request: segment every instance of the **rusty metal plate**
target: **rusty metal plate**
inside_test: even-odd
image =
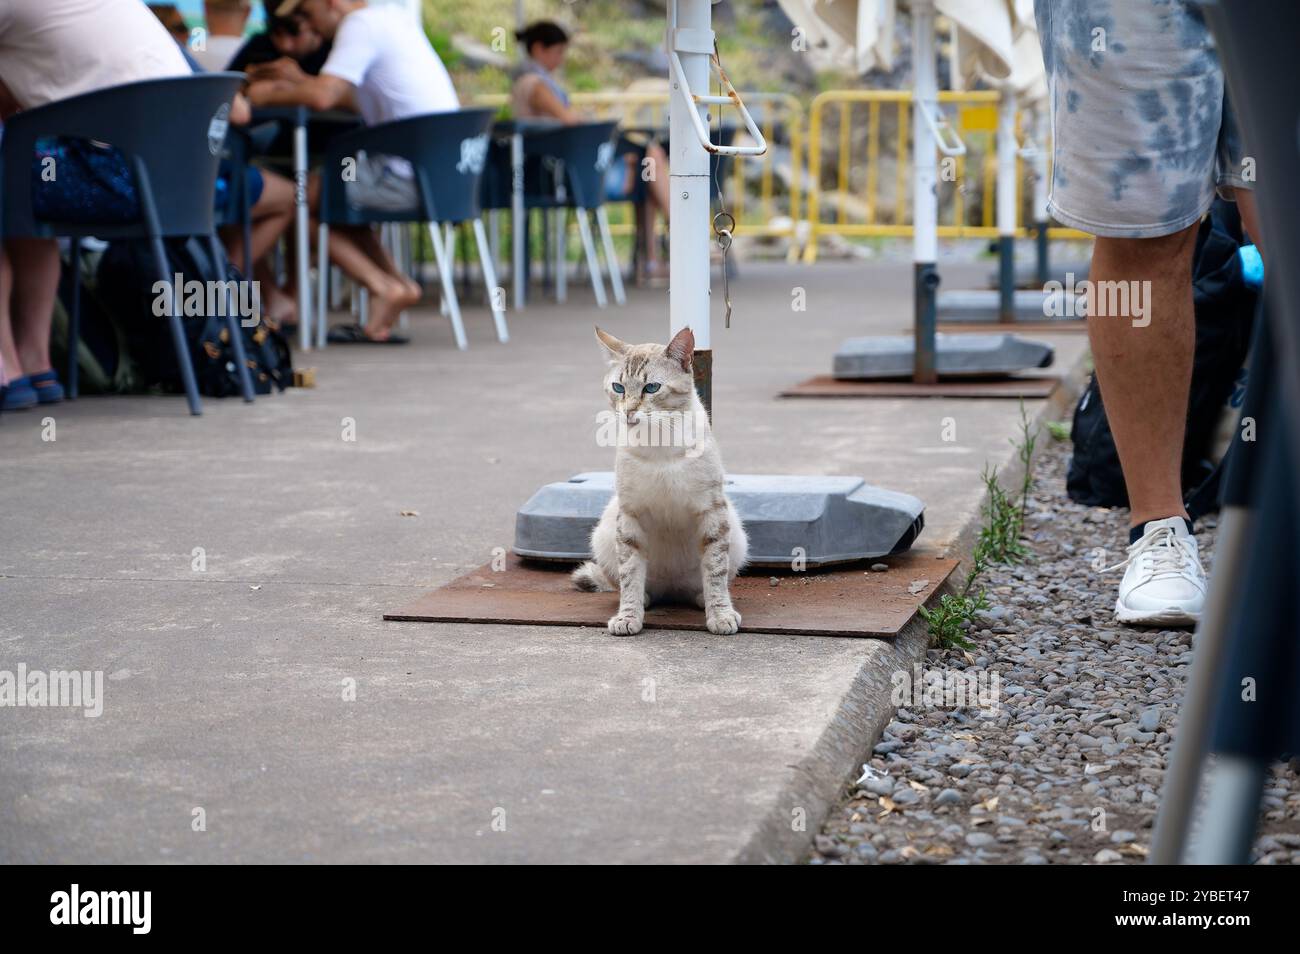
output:
[[[743,617],[741,632],[885,638],[894,637],[956,567],[960,561],[917,550],[904,555],[873,561],[889,565],[886,572],[870,572],[865,563],[832,571],[798,573],[786,571],[737,578],[732,587],[733,602]],[[484,565],[423,596],[407,607],[384,615],[385,620],[424,622],[466,622],[522,625],[604,627],[619,605],[617,594],[578,592],[569,580],[569,568],[530,563],[511,555],[502,571]],[[703,611],[691,606],[652,606],[646,613],[645,630],[705,630]]]
[[[998,377],[994,378],[966,378],[940,381],[931,385],[918,384],[908,380],[862,381],[841,380],[828,375],[822,375],[807,380],[781,391],[779,396],[789,398],[889,398],[912,397],[1023,398],[1029,399],[1048,398],[1060,383],[1060,378],[1053,376]]]

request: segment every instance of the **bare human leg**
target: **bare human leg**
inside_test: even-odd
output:
[[[268,315],[278,324],[293,322],[296,312],[296,303],[292,294],[283,292],[274,284],[270,269],[261,261],[292,222],[294,209],[292,184],[288,179],[270,172],[263,172],[263,189],[258,201],[250,210],[252,220],[251,237],[251,257],[254,263],[254,279],[258,281],[260,293]],[[229,226],[220,230],[220,235],[230,260],[237,263],[242,262],[244,256],[242,227]]]
[[[666,277],[666,271],[660,259],[656,233],[656,209],[667,225],[669,221],[671,203],[668,158],[662,147],[652,142],[646,149],[646,179],[648,196],[641,209],[645,232],[646,261],[647,275],[651,278]]]
[[[663,148],[656,143],[652,143],[647,147],[646,158],[651,160],[650,168],[652,175],[646,180],[651,201],[660,211],[666,224],[669,220],[671,202],[668,158]]]
[[[1191,264],[1196,225],[1172,235],[1148,239],[1097,238],[1093,253],[1088,299],[1088,329],[1098,380],[1127,485],[1131,509],[1131,526],[1174,516],[1186,517],[1181,490],[1181,463],[1194,344]],[[1126,283],[1130,295],[1145,293],[1149,324],[1135,325],[1131,315],[1107,315],[1109,296],[1097,294],[1106,282]]]
[[[409,300],[404,307],[409,307],[417,303],[421,296],[420,286],[400,269],[388,250],[379,239],[373,228],[355,229],[355,237],[363,251],[377,264],[402,285]]]
[[[370,295],[370,314],[364,332],[376,340],[385,340],[389,335],[391,327],[402,310],[413,303],[410,293],[403,283],[378,264],[367,254],[358,238],[358,232],[370,232],[364,227],[360,229],[344,228],[331,228],[329,246],[330,260],[352,279],[365,287]]]
[[[655,205],[648,200],[637,205],[637,223],[642,232],[642,241],[645,252],[645,259],[642,265],[642,278],[653,279],[664,277],[663,268],[656,229]]]
[[[11,317],[10,303],[13,290],[13,281],[12,268],[4,245],[0,242],[0,386],[25,375],[14,339]]]
[[[269,256],[254,260],[254,270],[253,277],[258,283],[262,301],[265,305],[265,315],[278,327],[297,325],[297,302],[289,291],[279,288],[276,283]]]
[[[370,294],[370,314],[365,329],[366,335],[377,341],[386,340],[401,311],[419,300],[419,286],[402,275],[368,226],[336,227],[330,229],[329,259],[354,281],[364,286]],[[311,174],[308,185],[308,201],[312,211],[311,236],[317,235],[320,188],[319,174]]]
[[[13,288],[11,322],[18,363],[26,376],[51,369],[49,346],[54,304],[57,293],[61,265],[57,242],[52,239],[14,239],[7,242],[7,250],[12,262]]]

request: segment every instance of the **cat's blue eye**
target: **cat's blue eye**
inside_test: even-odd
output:
[[[661,386],[659,383],[647,383],[643,389],[643,393],[652,394],[658,391]]]
[[[612,387],[615,393],[620,394],[624,394],[625,390],[624,386],[620,383],[612,383]]]

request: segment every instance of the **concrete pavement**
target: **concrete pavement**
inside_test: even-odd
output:
[[[829,638],[648,632],[628,640],[580,629],[384,623],[380,616],[510,546],[514,511],[540,484],[612,465],[612,453],[595,445],[591,417],[604,406],[593,321],[628,341],[666,339],[667,290],[630,290],[630,305],[597,311],[586,288],[572,286],[566,307],[543,301],[509,317],[512,342],[497,345],[482,305],[465,309],[472,348],[459,354],[435,307],[416,314],[409,347],[337,346],[295,361],[317,367],[319,386],[256,401],[208,400],[203,418],[188,418],[181,397],[96,398],[0,418],[0,670],[102,670],[105,711],[95,719],[67,709],[0,709],[0,862],[596,862],[712,862],[796,859],[888,713],[888,675],[919,653],[925,637],[915,625],[897,644]],[[833,349],[849,334],[900,332],[910,322],[910,265],[825,263],[814,267],[748,263],[732,288],[737,313],[725,332],[715,306],[715,429],[730,471],[851,474],[922,497],[928,507],[921,547],[952,547],[977,513],[983,464],[1009,461],[1020,413],[1015,400],[778,401],[780,386],[828,370]],[[1076,365],[1086,344],[1082,335],[1051,335],[1059,366]],[[982,286],[987,264],[945,269],[945,288]],[[41,441],[43,416],[55,418],[57,441]],[[805,290],[807,311],[792,310],[797,288]],[[940,439],[951,416],[957,440]]]

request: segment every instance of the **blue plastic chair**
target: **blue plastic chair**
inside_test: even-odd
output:
[[[481,216],[480,181],[486,159],[492,110],[479,109],[421,115],[363,128],[334,138],[326,150],[321,178],[318,281],[319,317],[317,344],[323,348],[327,331],[329,225],[364,225],[393,222],[426,222],[438,264],[443,293],[458,349],[465,350],[468,346],[452,274],[454,250],[445,240],[441,225],[472,222],[489,302],[499,342],[509,341],[503,306]],[[389,157],[407,160],[414,169],[418,201],[412,210],[399,212],[358,207],[349,203],[343,174],[363,151],[368,157]]]
[[[604,177],[610,165],[617,160],[615,139],[616,122],[606,121],[566,126],[530,134],[524,139],[525,161],[525,209],[573,210],[577,221],[597,305],[604,308],[606,300],[599,261],[588,215],[595,213],[615,299],[620,304],[625,303],[625,292],[604,206]],[[498,145],[493,155],[495,173],[484,192],[485,204],[494,209],[510,208],[509,167],[509,150]],[[557,250],[556,291],[558,301],[565,298],[565,248],[567,226],[560,229]],[[505,170],[504,181],[501,172],[502,162]]]
[[[226,258],[214,230],[214,186],[228,123],[229,107],[244,78],[242,74],[210,73],[132,83],[91,92],[18,113],[6,122],[0,156],[0,188],[4,197],[0,232],[6,237],[71,238],[73,274],[80,274],[81,239],[90,235],[105,239],[149,239],[159,278],[173,294],[168,317],[177,359],[191,415],[203,411],[180,313],[181,289],[174,287],[163,239],[173,237],[206,237],[223,281]],[[37,140],[62,137],[109,143],[121,152],[133,174],[141,213],[138,221],[112,225],[38,221],[33,209],[33,164]],[[252,402],[254,393],[233,301],[228,301],[227,319],[244,399]],[[76,397],[80,304],[75,281],[69,332],[68,392]]]

